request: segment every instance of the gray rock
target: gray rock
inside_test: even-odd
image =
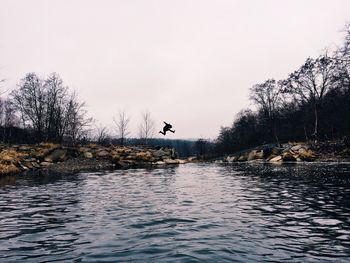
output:
[[[84,152],[84,157],[88,159],[89,159],[93,158],[93,154],[90,152]]]
[[[291,148],[292,151],[297,152],[302,148],[304,148],[304,146],[300,144],[296,145],[292,147]]]
[[[47,162],[51,162],[64,161],[67,157],[67,150],[65,149],[56,149],[44,158],[44,161]]]
[[[238,161],[243,162],[247,160],[247,158],[243,155],[241,155],[238,159]]]
[[[47,167],[53,164],[50,162],[42,162],[39,164],[43,167]]]
[[[161,157],[169,155],[169,153],[161,149],[158,150],[153,153],[153,156],[157,158],[161,158]]]
[[[96,155],[97,157],[104,158],[109,156],[109,152],[105,151],[107,150],[103,150],[96,153]]]
[[[237,161],[237,157],[235,156],[229,156],[226,158],[226,162],[232,163],[233,162]]]

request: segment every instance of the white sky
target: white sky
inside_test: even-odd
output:
[[[43,76],[55,71],[63,78],[65,85],[78,91],[80,99],[86,101],[90,115],[104,125],[113,125],[113,118],[120,109],[125,109],[131,117],[132,135],[136,136],[141,112],[149,110],[157,125],[157,130],[162,128],[163,120],[171,122],[176,130],[176,134],[169,134],[168,138],[216,138],[221,126],[230,126],[236,114],[242,109],[250,106],[248,88],[269,78],[281,79],[300,66],[308,56],[317,56],[325,48],[340,44],[343,36],[340,31],[350,19],[350,0],[331,0],[327,1],[317,0],[255,0],[195,0],[117,0],[113,1],[57,0],[0,0],[0,78],[7,78],[3,89],[13,89],[21,78],[28,72],[35,72]]]

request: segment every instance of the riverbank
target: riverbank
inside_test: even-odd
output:
[[[252,149],[246,150],[226,156],[216,162],[224,162],[228,163],[239,162],[252,162],[256,161],[273,163],[294,162],[345,162],[350,161],[350,146],[348,142],[343,140],[339,140],[335,141],[313,142],[291,142],[279,145],[274,145],[272,144],[259,146]]]
[[[42,143],[37,145],[0,145],[0,175],[7,175],[23,173],[35,171],[42,171],[64,173],[69,173],[82,171],[107,169],[128,168],[176,165],[188,162],[189,160],[178,159],[175,148],[138,146],[109,146],[107,147],[95,144],[89,144],[84,146],[70,147],[66,147],[61,145],[48,143]]]

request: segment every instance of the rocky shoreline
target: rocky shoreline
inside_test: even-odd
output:
[[[218,162],[230,163],[239,162],[265,162],[277,164],[281,164],[287,162],[341,162],[350,161],[350,148],[347,142],[341,141],[327,141],[325,142],[291,142],[280,145],[263,145],[250,150],[227,156],[217,161]]]
[[[0,175],[7,175],[25,173],[36,171],[41,171],[63,173],[70,173],[82,171],[92,170],[149,167],[153,167],[182,164],[192,160],[191,158],[185,160],[177,158],[177,154],[174,148],[137,146],[110,146],[106,147],[95,144],[89,144],[84,146],[68,147],[56,144],[46,143],[42,143],[37,145],[0,145]]]

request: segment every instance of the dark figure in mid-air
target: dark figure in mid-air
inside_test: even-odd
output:
[[[175,133],[175,130],[171,130],[172,126],[171,124],[167,123],[164,121],[163,121],[165,124],[164,128],[163,126],[163,131],[159,131],[159,133],[163,134],[165,136],[167,131],[169,131],[173,133]]]

